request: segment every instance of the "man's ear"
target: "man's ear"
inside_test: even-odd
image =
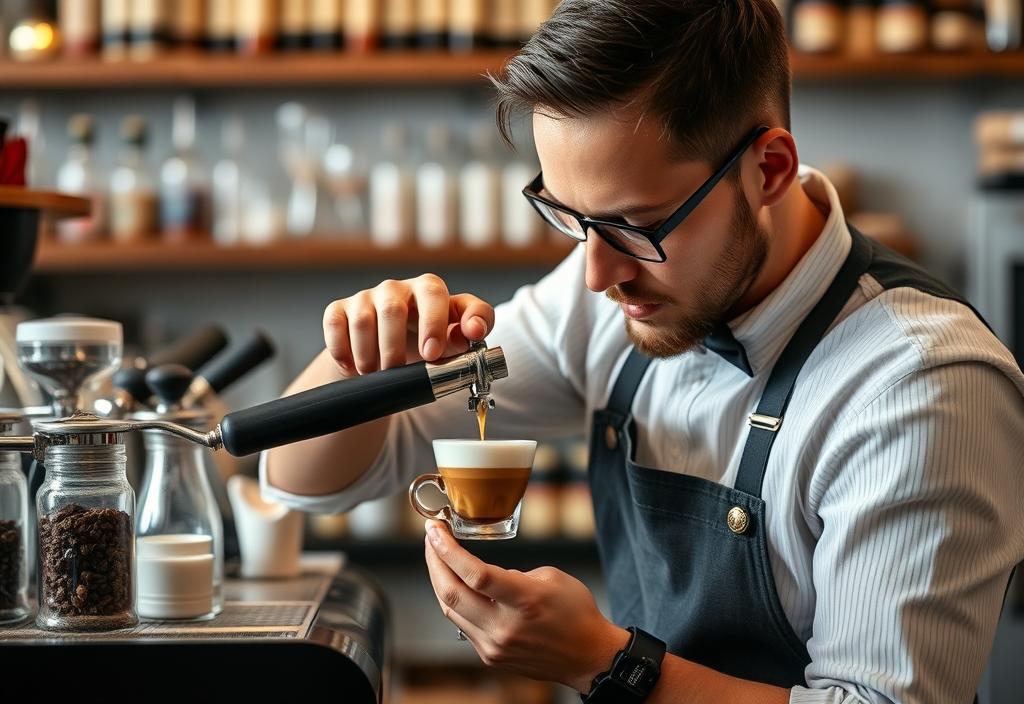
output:
[[[760,177],[758,196],[761,207],[770,207],[779,202],[789,190],[794,180],[798,178],[799,159],[794,138],[787,130],[780,128],[773,128],[761,136],[752,147],[752,152],[758,161],[757,165]]]

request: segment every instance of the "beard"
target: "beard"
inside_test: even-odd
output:
[[[731,236],[723,255],[697,284],[690,309],[696,311],[665,327],[642,321],[626,319],[626,331],[634,346],[649,357],[666,358],[682,354],[701,342],[720,325],[728,321],[735,306],[753,283],[762,268],[768,252],[768,236],[759,226],[753,213],[739,189],[735,188],[735,207],[730,230]],[[679,306],[675,299],[647,295],[627,284],[611,288],[606,295],[617,303],[633,300]]]

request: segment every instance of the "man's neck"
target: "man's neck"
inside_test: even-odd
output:
[[[797,179],[793,183],[785,197],[778,203],[767,210],[767,222],[761,221],[760,226],[768,235],[768,251],[762,269],[750,287],[734,308],[730,317],[736,317],[756,306],[781,284],[813,245],[824,229],[826,218],[802,188],[801,182]]]

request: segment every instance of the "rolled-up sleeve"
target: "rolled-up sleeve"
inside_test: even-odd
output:
[[[1024,531],[1021,514],[1024,498],[1020,459],[1024,456],[1024,402],[1014,384],[1000,371],[981,363],[960,363],[917,371],[895,382],[861,410],[835,422],[842,425],[822,455],[820,476],[829,479],[809,485],[809,504],[815,507],[814,523],[820,532],[812,561],[816,602],[805,687],[792,689],[792,704],[915,703],[971,702],[986,664],[1012,568],[1024,557]]]

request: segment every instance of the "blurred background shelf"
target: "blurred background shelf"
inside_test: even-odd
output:
[[[348,85],[483,84],[487,73],[499,70],[512,53],[503,49],[460,54],[414,51],[349,54],[339,53],[290,55],[285,53],[251,57],[197,53],[169,55],[152,61],[56,60],[48,62],[26,63],[0,60],[0,84],[5,89],[75,89],[157,87],[222,88],[265,87],[304,87]],[[791,59],[795,80],[890,79],[957,80],[976,78],[1024,78],[1024,55],[1017,53],[940,54],[928,53],[854,58],[840,54],[815,55],[795,53]]]
[[[363,55],[330,53],[322,55],[310,54],[273,54],[253,57],[199,53],[174,55],[150,61],[58,60],[36,63],[0,62],[0,85],[4,88],[67,89],[158,87],[187,87],[191,88],[272,86],[293,87],[354,84],[366,85],[432,83],[440,84],[483,83],[486,72],[498,70],[511,54],[506,51],[483,51],[464,54],[421,52],[381,52]]]
[[[295,240],[264,246],[221,246],[208,241],[184,243],[175,245],[158,242],[131,244],[99,244],[65,245],[49,242],[41,243],[37,257],[35,270],[41,273],[88,272],[201,271],[319,269],[381,265],[394,266],[497,267],[554,265],[563,259],[571,249],[571,244],[552,243],[520,248],[497,246],[475,249],[462,246],[427,248],[412,245],[388,249],[361,242],[337,242],[310,240]]]

